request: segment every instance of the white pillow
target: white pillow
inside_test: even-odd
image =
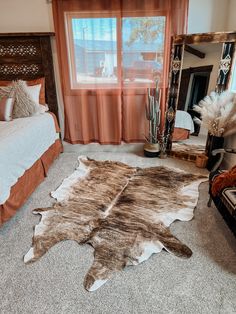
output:
[[[48,105],[46,104],[43,105],[39,104],[39,98],[41,86],[41,84],[29,86],[28,87],[27,82],[23,81],[25,82],[25,89],[28,95],[30,95],[31,99],[40,106],[36,113],[32,115],[35,115],[49,111]]]
[[[26,83],[25,85],[25,89],[35,103],[39,104],[39,97],[41,86],[41,84],[30,86],[29,87]]]

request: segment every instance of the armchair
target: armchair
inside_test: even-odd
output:
[[[212,155],[215,156],[219,154],[219,158],[211,171],[209,175],[209,195],[210,195],[208,203],[208,207],[210,207],[213,199],[215,205],[236,237],[236,161],[234,166],[231,170],[225,171],[227,170],[218,170],[223,160],[225,153],[229,153],[236,154],[236,149],[217,149],[212,151]]]

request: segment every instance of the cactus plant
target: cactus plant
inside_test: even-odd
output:
[[[165,135],[164,130],[161,130],[160,123],[160,118],[161,114],[160,105],[161,92],[158,88],[158,83],[156,80],[155,89],[148,88],[148,93],[146,105],[146,117],[149,122],[149,131],[148,136],[145,136],[146,140],[148,144],[144,146],[144,152],[146,156],[154,157],[158,155],[162,158],[166,158],[166,149],[168,141],[169,134]],[[153,146],[157,145],[160,152],[156,153],[155,152],[156,147]],[[152,151],[153,148],[153,153]]]
[[[158,89],[158,82],[156,82],[156,86],[154,92],[152,88],[148,88],[148,96],[146,106],[146,117],[149,122],[149,131],[148,135],[146,139],[148,143],[153,144],[159,143],[160,137],[159,139],[160,131],[159,129],[160,125],[160,93]]]

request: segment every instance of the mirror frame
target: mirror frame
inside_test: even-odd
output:
[[[201,43],[222,43],[222,47],[221,58],[219,61],[219,67],[215,91],[219,92],[219,93],[227,89],[230,78],[234,55],[235,51],[236,41],[236,31],[234,32],[225,32],[205,33],[187,34],[177,35],[172,37],[172,46],[170,67],[169,76],[169,81],[165,119],[165,135],[168,139],[167,146],[167,152],[170,152],[172,147],[172,134],[174,130],[175,116],[177,108],[181,78],[185,45]]]

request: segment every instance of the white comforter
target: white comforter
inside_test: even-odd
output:
[[[38,115],[26,118],[19,118],[9,122],[0,121],[0,204],[4,204],[10,195],[10,189],[24,173],[28,169],[33,165],[36,160],[40,158],[43,153],[53,144],[58,137],[58,133],[56,133],[53,117],[48,113]]]
[[[186,129],[190,131],[190,134],[194,132],[194,126],[193,121],[190,114],[188,112],[184,111],[177,110],[176,112],[175,123],[175,127],[178,128],[182,128]]]

